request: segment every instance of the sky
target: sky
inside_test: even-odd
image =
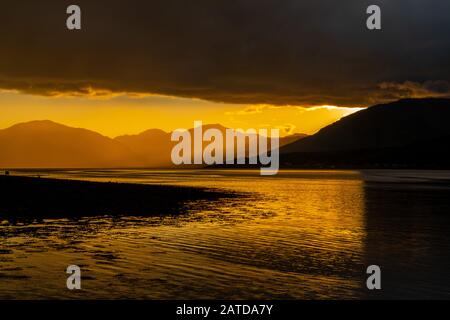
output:
[[[88,128],[110,136],[138,132],[151,128],[160,128],[168,131],[179,128],[192,127],[194,120],[243,128],[280,127],[284,134],[298,132],[310,134],[346,115],[371,105],[403,98],[448,97],[450,92],[450,2],[446,0],[381,0],[311,1],[289,0],[197,0],[192,2],[171,0],[117,0],[75,1],[82,9],[82,31],[69,31],[66,27],[66,8],[75,2],[63,0],[19,0],[2,3],[0,16],[0,129],[25,120],[47,119],[73,126]],[[371,31],[366,28],[366,8],[374,3],[382,9],[382,30]]]
[[[206,124],[214,124],[218,123],[230,128],[255,129],[278,128],[282,136],[298,133],[313,134],[323,127],[339,119],[361,109],[324,106],[313,108],[286,106],[234,104],[211,102],[197,99],[160,96],[134,97],[123,95],[105,98],[67,97],[68,96],[52,97],[39,96],[14,92],[0,92],[0,128],[6,128],[18,123],[34,120],[49,120],[70,126],[89,129],[110,137],[114,137],[127,134],[137,134],[152,128],[158,128],[169,132],[182,128],[188,129],[194,127],[194,122],[199,120]]]

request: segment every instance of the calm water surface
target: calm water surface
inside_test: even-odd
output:
[[[45,176],[90,180],[183,185],[222,189],[245,193],[245,197],[214,202],[194,202],[186,204],[189,214],[160,218],[125,217],[117,218],[103,216],[73,220],[49,220],[13,224],[0,218],[0,299],[58,298],[108,299],[125,298],[160,299],[340,299],[377,298],[450,298],[450,171],[282,171],[277,177],[261,177],[257,171],[192,170],[188,171],[114,170],[91,171],[51,171],[38,173]],[[365,286],[366,267],[377,263],[382,269],[382,290],[377,292],[368,291]],[[82,268],[82,291],[66,290],[66,267],[73,264]],[[19,172],[15,174],[35,175],[37,172]]]

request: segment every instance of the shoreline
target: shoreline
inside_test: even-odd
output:
[[[89,216],[151,216],[178,215],[186,212],[186,203],[199,200],[215,201],[236,196],[229,192],[221,192],[209,189],[179,186],[152,185],[142,184],[107,182],[95,182],[80,180],[46,178],[10,175],[0,175],[0,219],[14,219],[67,218]]]

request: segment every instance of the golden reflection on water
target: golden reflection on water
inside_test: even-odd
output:
[[[52,176],[108,181],[121,181],[145,183],[174,184],[231,190],[245,193],[247,197],[208,203],[189,203],[189,214],[177,217],[155,218],[141,218],[137,217],[119,218],[98,217],[78,220],[54,220],[14,226],[4,221],[0,227],[0,241],[3,252],[0,256],[0,298],[132,298],[177,299],[206,298],[230,299],[311,298],[355,298],[360,296],[365,274],[364,255],[365,228],[363,183],[358,173],[350,171],[297,171],[281,172],[277,177],[260,177],[256,171],[142,171],[123,170],[119,171],[87,171],[51,172]],[[78,292],[67,291],[65,268],[72,264],[80,265],[83,273],[83,290]]]

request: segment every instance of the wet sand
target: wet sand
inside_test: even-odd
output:
[[[66,218],[87,216],[118,215],[123,216],[130,215],[147,216],[170,215],[183,214],[185,203],[201,200],[216,200],[236,196],[230,193],[216,191],[209,189],[188,187],[105,182],[91,182],[87,181],[52,179],[35,177],[9,176],[0,176],[0,218],[13,219],[27,218],[31,219],[48,218]]]

